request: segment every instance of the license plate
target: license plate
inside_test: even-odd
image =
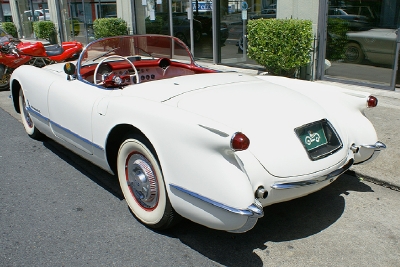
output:
[[[327,139],[321,122],[317,122],[317,123],[312,124],[296,129],[296,132],[301,141],[305,147],[307,151],[310,151],[326,144],[327,143]]]

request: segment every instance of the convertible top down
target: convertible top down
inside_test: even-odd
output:
[[[249,231],[263,214],[263,207],[307,195],[328,185],[354,164],[366,163],[374,159],[385,146],[377,137],[374,127],[363,114],[363,110],[378,105],[374,96],[310,82],[271,76],[252,76],[231,72],[220,72],[199,66],[194,60],[186,45],[175,37],[156,35],[115,36],[97,40],[85,47],[78,61],[37,68],[30,66],[21,66],[12,74],[10,86],[15,109],[21,116],[25,129],[29,136],[36,139],[48,136],[88,160],[118,177],[126,202],[139,221],[152,228],[163,229],[173,226],[181,216],[211,228],[235,232]]]

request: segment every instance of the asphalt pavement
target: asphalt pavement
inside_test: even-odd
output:
[[[329,186],[307,196],[290,201],[272,205],[264,208],[265,216],[259,220],[255,228],[243,235],[213,230],[186,220],[174,228],[164,232],[153,231],[140,224],[130,212],[119,188],[118,179],[50,140],[42,142],[30,139],[19,122],[7,114],[3,109],[18,119],[18,115],[12,109],[9,92],[0,92],[0,249],[0,266],[158,266],[228,266],[232,267],[253,266],[323,267],[340,266],[371,266],[378,267],[399,266],[400,258],[400,214],[396,208],[400,205],[399,192],[358,179],[350,173],[343,174]]]
[[[400,142],[398,134],[400,123],[400,91],[392,92],[364,86],[356,86],[324,81],[316,82],[350,89],[370,92],[378,97],[380,102],[377,108],[367,110],[365,114],[374,124],[380,140],[389,146],[375,161],[367,165],[355,166],[352,170],[341,176],[330,186],[308,196],[263,208],[266,214],[252,231],[245,234],[235,234],[209,229],[186,220],[176,228],[164,233],[153,231],[138,223],[128,210],[119,189],[118,181],[113,177],[51,141],[39,142],[27,137],[21,125],[1,111],[0,152],[1,167],[0,207],[0,266],[225,266],[399,266],[399,214],[396,209],[400,204],[397,192],[375,184],[383,185],[399,190],[400,186],[399,177]],[[0,93],[0,107],[19,121],[21,117],[14,111],[7,91]],[[221,70],[244,72],[253,75],[263,74],[257,70],[234,69],[223,66],[210,66]],[[360,178],[371,181],[376,184],[360,182]]]

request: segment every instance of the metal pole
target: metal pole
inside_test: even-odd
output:
[[[396,41],[396,47],[395,56],[392,79],[391,81],[390,88],[391,90],[395,90],[396,83],[396,79],[397,73],[399,66],[399,60],[400,42],[400,28],[398,28],[396,32],[397,36]]]
[[[194,56],[194,45],[195,47],[194,40],[194,36],[193,19],[193,15],[192,0],[189,0],[188,3],[189,8],[188,13],[189,11],[188,17],[189,15],[190,29],[190,36],[191,52]]]
[[[315,69],[317,73],[315,79],[319,80],[323,79],[325,71],[325,61],[326,49],[327,27],[328,0],[322,0],[321,2],[320,0],[319,13],[318,24],[317,37],[318,41],[317,46],[318,47],[317,54],[317,65],[313,70],[314,73]]]
[[[172,0],[169,0],[169,18],[170,32],[170,36],[174,36],[173,28],[173,24],[172,11],[173,13],[172,8]]]
[[[67,39],[64,33],[62,25],[62,18],[61,9],[59,1],[55,1],[56,8],[57,12],[57,18],[58,30],[58,34],[60,41],[60,43],[64,42]],[[73,28],[73,23],[71,20],[72,26]],[[43,11],[44,13],[44,8]],[[44,14],[45,16],[45,13]],[[73,30],[72,31],[73,33]]]
[[[214,0],[216,1],[212,1],[212,26],[213,46],[213,64],[217,64],[221,62],[220,41],[220,34],[221,24],[220,22],[221,18],[219,5],[220,5],[221,0]]]
[[[83,19],[84,21],[85,35],[86,42],[88,45],[89,41],[89,32],[88,25],[87,21],[88,21],[86,17],[85,4],[84,0],[81,1],[82,5]]]

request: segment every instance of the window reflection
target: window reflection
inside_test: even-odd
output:
[[[396,30],[399,26],[399,20],[400,0],[369,1],[361,0],[359,1],[330,1],[328,16],[328,26],[327,47],[326,51],[327,59],[331,61],[332,65],[326,72],[327,75],[348,79],[369,81],[375,83],[390,84],[395,60],[396,44]]]

